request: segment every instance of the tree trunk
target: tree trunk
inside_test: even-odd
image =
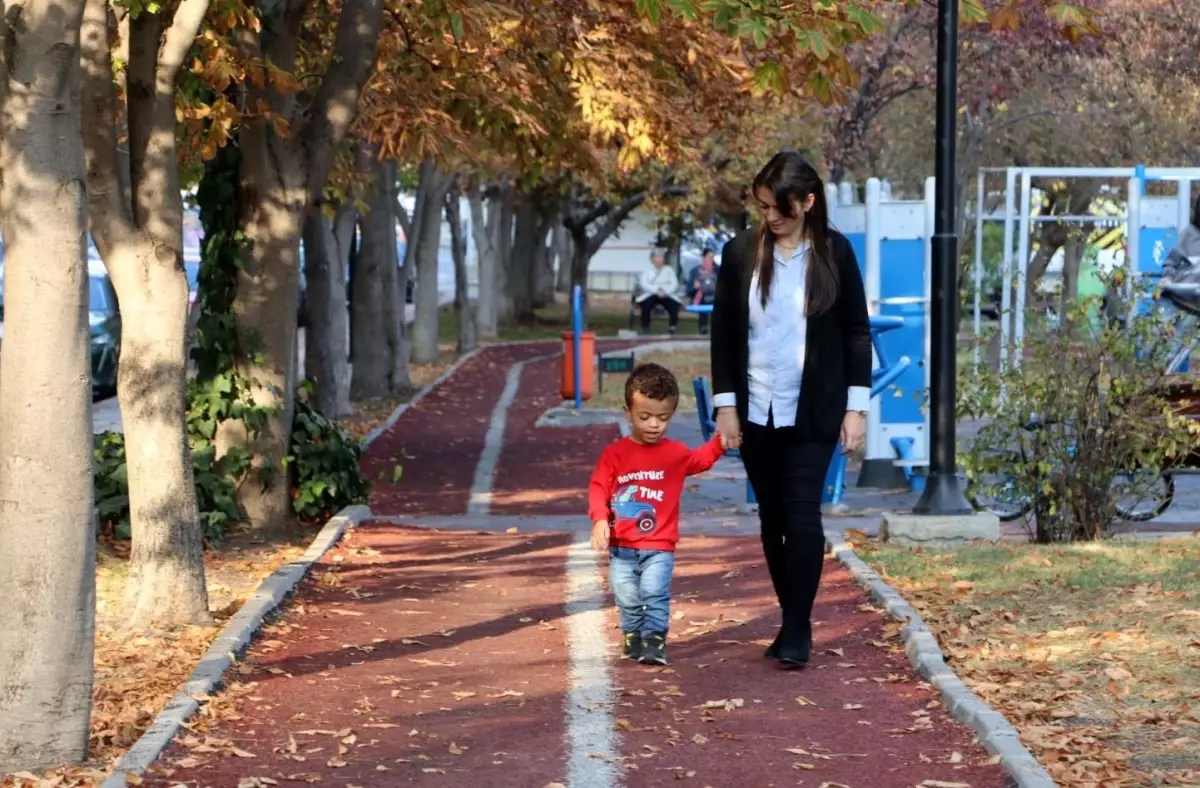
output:
[[[487,211],[485,220],[483,186],[477,183],[473,185],[468,194],[472,231],[477,251],[478,269],[477,326],[480,338],[497,339],[500,305],[499,285],[503,276],[501,254],[501,222],[502,204],[508,197],[509,185],[503,180],[487,200]]]
[[[81,92],[78,73],[83,0],[29,0],[7,3],[4,97],[0,117],[0,214],[3,218],[6,309],[0,387],[0,629],[0,774],[80,761],[87,757],[92,690],[95,589],[95,539],[93,521],[90,346],[83,315],[87,309],[85,160],[81,144]]]
[[[182,267],[183,230],[176,137],[174,97],[155,90],[160,79],[172,84],[207,10],[208,0],[186,0],[176,7],[173,19],[158,13],[141,14],[129,21],[129,58],[126,65],[128,157],[119,154],[113,75],[108,45],[110,29],[108,4],[103,0],[87,0],[83,54],[87,82],[86,143],[92,233],[116,291],[122,317],[118,393],[125,436],[132,542],[129,579],[124,593],[127,625],[140,629],[151,625],[174,627],[210,622],[193,468],[187,429],[188,284]]]
[[[562,223],[561,213],[552,233],[552,239],[553,253],[556,260],[555,269],[555,292],[560,293],[569,293],[571,286],[571,268],[573,256],[571,236]]]
[[[498,257],[495,272],[494,288],[497,307],[497,321],[500,325],[513,323],[514,313],[514,303],[509,290],[509,281],[513,258],[515,211],[515,190],[511,183],[505,183],[501,190],[499,206],[498,224],[496,232]]]
[[[252,106],[260,101],[292,122],[289,134],[283,138],[265,121],[249,122],[240,130],[240,191],[249,198],[238,224],[251,245],[244,268],[239,273],[233,311],[238,331],[258,344],[234,360],[237,373],[245,381],[255,405],[270,411],[261,429],[252,434],[241,419],[223,422],[218,433],[218,452],[237,446],[250,451],[252,470],[238,488],[238,501],[257,531],[283,531],[295,523],[282,463],[288,452],[294,407],[298,289],[298,252],[304,218],[319,199],[334,161],[335,146],[343,139],[353,118],[357,99],[374,65],[382,17],[382,0],[346,0],[341,4],[329,67],[311,92],[311,103],[299,104],[296,94],[277,92],[272,84],[250,85],[247,103]],[[277,20],[269,35],[247,30],[240,35],[243,48],[270,59],[275,66],[289,73],[295,71],[298,33],[304,5],[292,2],[282,10],[271,0],[257,0],[261,12]]]
[[[305,277],[307,286],[306,301],[308,324],[305,334],[307,376],[315,381],[314,403],[319,410],[331,419],[337,419],[350,413],[346,294],[346,266],[349,250],[340,244],[334,225],[353,225],[356,213],[352,205],[339,205],[332,221],[320,207],[308,217],[303,230]],[[342,240],[348,241],[350,236],[343,231]]]
[[[455,295],[454,306],[458,321],[459,330],[456,350],[461,354],[474,350],[477,344],[475,318],[469,299],[469,285],[466,261],[466,240],[462,235],[461,190],[455,185],[448,193],[446,199],[446,218],[449,226],[455,274]]]
[[[391,207],[395,201],[394,180],[389,186],[387,170],[376,161],[374,149],[364,149],[360,154],[360,167],[373,169],[376,177],[368,202],[368,211],[360,220],[362,243],[357,259],[358,265],[354,284],[355,324],[355,350],[352,397],[357,401],[385,397],[392,393],[392,348],[389,339],[389,315],[387,272],[396,268],[396,237],[394,212]]]
[[[412,338],[412,362],[419,364],[433,364],[438,360],[439,289],[438,284],[439,250],[441,236],[442,214],[441,209],[450,186],[450,179],[434,165],[425,170],[422,180],[428,177],[429,183],[425,194],[426,202],[416,233],[418,245],[416,252],[416,270],[415,315]]]
[[[532,323],[536,318],[532,296],[535,289],[535,271],[539,261],[538,251],[541,220],[538,202],[535,195],[524,195],[517,206],[511,262],[508,268],[507,290],[512,303],[512,319],[518,323]]]
[[[389,250],[389,263],[381,268],[380,275],[384,297],[384,315],[386,323],[389,360],[389,388],[393,395],[410,393],[414,387],[410,376],[409,361],[410,352],[406,316],[407,267],[401,268],[397,253],[397,228],[394,220],[386,225],[386,238],[380,242],[386,242]],[[397,181],[397,166],[394,160],[379,163],[379,182],[384,186],[377,195],[378,203],[371,202],[370,210],[383,214],[398,204]]]
[[[542,224],[539,228],[539,238],[538,251],[534,273],[533,305],[535,309],[544,308],[553,302],[555,289],[555,266],[558,247],[555,228],[561,227],[560,206],[556,203],[545,208]]]

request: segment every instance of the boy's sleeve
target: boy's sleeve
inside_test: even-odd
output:
[[[589,484],[588,503],[589,519],[594,523],[601,520],[608,521],[610,513],[610,501],[615,473],[615,467],[611,451],[605,450],[602,454],[594,470]]]
[[[702,446],[690,452],[687,459],[685,474],[689,476],[699,474],[711,469],[724,453],[719,435],[718,434]]]

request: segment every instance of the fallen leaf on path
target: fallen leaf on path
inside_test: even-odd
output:
[[[707,737],[706,737],[701,734],[697,733],[691,738],[694,743],[702,745],[707,743],[708,741]]]
[[[795,700],[799,705],[806,706],[816,706],[817,704],[804,696],[798,696]]]
[[[429,647],[427,643],[419,640],[407,638],[403,638],[401,641],[402,645],[416,645],[424,647]]]
[[[364,615],[362,612],[358,611],[345,610],[336,608],[332,608],[325,611],[337,615],[359,617]]]
[[[865,707],[861,704],[848,703],[843,705],[843,709],[848,710],[859,710]]]

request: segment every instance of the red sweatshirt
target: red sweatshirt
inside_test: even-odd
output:
[[[708,471],[724,453],[718,435],[695,451],[679,441],[664,439],[653,445],[640,444],[626,437],[605,448],[593,473],[589,488],[589,514],[592,522],[607,520],[613,527],[610,545],[640,549],[673,551],[679,538],[679,501],[686,477]]]

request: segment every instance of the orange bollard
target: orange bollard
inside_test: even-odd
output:
[[[594,386],[594,365],[591,360],[595,358],[595,332],[581,332],[580,337],[580,347],[582,359],[581,372],[581,378],[582,400],[588,400],[593,396]],[[574,385],[574,371],[573,367],[574,351],[573,343],[574,335],[570,330],[562,332],[563,347],[561,377],[561,393],[563,400],[573,400],[575,396]]]

